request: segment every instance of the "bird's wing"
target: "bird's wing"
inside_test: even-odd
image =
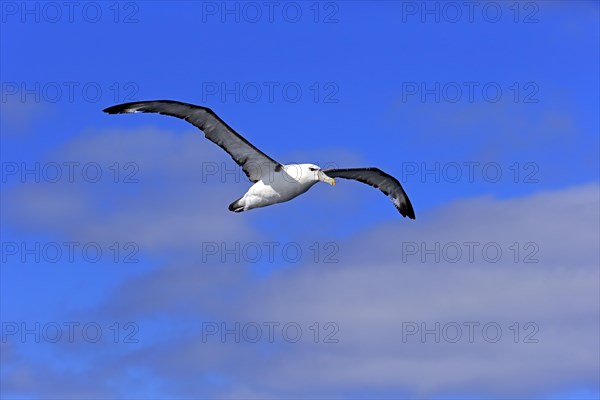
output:
[[[243,137],[230,127],[209,108],[186,103],[168,100],[133,102],[116,105],[102,110],[109,114],[146,112],[147,113],[158,113],[183,119],[199,128],[207,138],[225,150],[242,169],[252,182],[256,182],[266,176],[271,176],[273,170],[278,171],[282,168],[281,164],[272,159],[254,146]]]
[[[411,203],[398,180],[392,176],[384,172],[377,168],[356,168],[354,169],[328,169],[322,171],[328,176],[334,178],[353,179],[377,188],[390,197],[395,206],[404,217],[415,219],[415,214]]]

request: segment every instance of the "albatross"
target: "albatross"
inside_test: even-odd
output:
[[[274,160],[261,151],[234,130],[209,108],[171,100],[157,100],[119,104],[102,110],[109,114],[134,113],[157,113],[182,119],[192,124],[201,130],[207,138],[225,150],[240,167],[253,184],[243,196],[229,205],[229,211],[240,212],[288,201],[306,192],[315,184],[320,181],[335,185],[335,178],[355,180],[377,188],[390,198],[395,207],[403,217],[415,218],[415,213],[408,197],[397,179],[377,168],[322,169],[315,164],[282,164]]]

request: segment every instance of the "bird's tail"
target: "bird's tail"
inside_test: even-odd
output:
[[[244,207],[241,201],[243,197],[236,200],[229,205],[228,209],[233,212],[240,212],[244,211]]]

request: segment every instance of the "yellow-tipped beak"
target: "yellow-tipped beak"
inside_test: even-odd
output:
[[[321,171],[319,171],[318,175],[318,179],[329,184],[333,186],[335,186],[336,182],[335,179],[331,178]]]
[[[333,186],[335,186],[336,182],[335,179],[331,178],[321,171],[319,171],[318,175],[318,179],[324,182],[328,183]]]
[[[337,185],[335,179],[329,177],[325,175],[324,175],[322,180],[327,183],[328,183],[333,186]]]

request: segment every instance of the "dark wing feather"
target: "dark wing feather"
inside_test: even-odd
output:
[[[191,104],[168,100],[134,102],[116,105],[102,110],[109,114],[145,112],[146,113],[158,113],[183,119],[199,128],[207,138],[225,150],[242,169],[252,182],[256,182],[264,176],[270,176],[270,171],[277,171],[281,168],[281,164],[270,158],[254,146],[230,127],[209,108],[198,106]]]
[[[354,169],[328,169],[322,171],[328,176],[334,178],[353,179],[377,188],[390,197],[395,206],[404,217],[415,219],[415,214],[411,203],[398,180],[392,176],[384,172],[377,168],[356,168]]]

